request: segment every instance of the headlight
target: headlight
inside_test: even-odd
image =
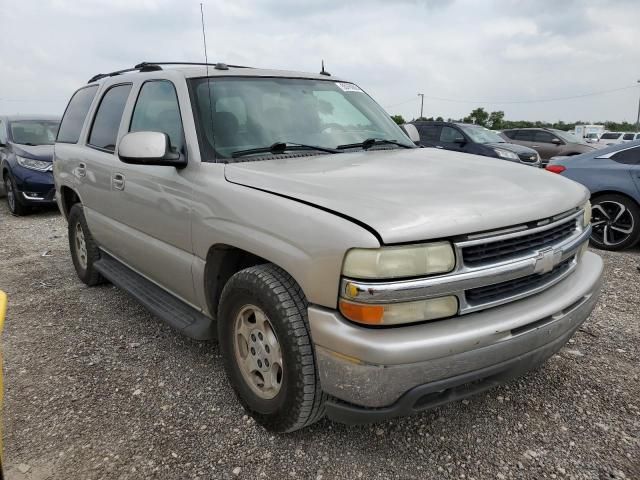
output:
[[[584,227],[588,226],[590,224],[591,220],[592,212],[592,208],[590,202],[591,201],[587,201],[582,207],[584,211],[583,223]]]
[[[52,162],[43,161],[17,156],[16,157],[18,164],[25,168],[43,172],[52,170]]]
[[[494,148],[494,150],[499,157],[502,158],[514,160],[519,160],[519,158],[517,154],[513,152],[506,150],[498,148]]]
[[[458,310],[458,301],[455,295],[437,298],[403,303],[396,303],[380,305],[358,303],[340,299],[339,305],[341,313],[348,319],[360,323],[370,325],[396,325],[448,317],[455,315]]]
[[[343,275],[351,278],[368,279],[385,279],[409,277],[450,272],[455,267],[455,256],[450,242],[435,242],[430,244],[393,247],[385,247],[378,249],[353,249],[348,251],[345,257],[343,268]]]

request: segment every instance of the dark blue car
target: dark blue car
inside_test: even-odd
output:
[[[552,160],[547,169],[585,185],[591,191],[592,215],[592,225],[593,231],[591,239],[593,245],[604,250],[620,250],[634,246],[640,239],[640,140],[616,145],[579,155]]]
[[[52,170],[53,145],[57,134],[59,119],[51,117],[39,116],[2,116],[0,120],[0,172],[9,210],[14,215],[24,215],[30,212],[32,207],[55,206],[55,191]]]

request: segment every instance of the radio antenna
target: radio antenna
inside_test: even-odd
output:
[[[211,91],[211,80],[209,77],[209,66],[207,53],[207,49],[205,29],[203,9],[203,3],[200,3],[201,17],[202,30],[204,51],[206,70],[208,95],[209,105],[210,127],[213,130],[213,109]],[[214,136],[212,131],[211,139],[215,152],[215,141]]]

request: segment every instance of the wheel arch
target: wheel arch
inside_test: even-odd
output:
[[[631,200],[634,204],[640,208],[640,201],[624,191],[611,189],[602,189],[604,190],[599,190],[591,193],[591,201],[599,197],[610,194],[615,195],[619,195]]]
[[[64,185],[60,187],[60,191],[59,193],[61,201],[60,203],[63,211],[62,212],[65,218],[69,218],[69,213],[71,209],[74,204],[78,203],[83,204],[80,197],[75,190],[70,187]]]

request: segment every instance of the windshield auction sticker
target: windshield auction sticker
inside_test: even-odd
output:
[[[350,83],[336,82],[335,84],[341,89],[346,92],[358,92],[363,93],[361,89],[359,87],[355,85]]]

